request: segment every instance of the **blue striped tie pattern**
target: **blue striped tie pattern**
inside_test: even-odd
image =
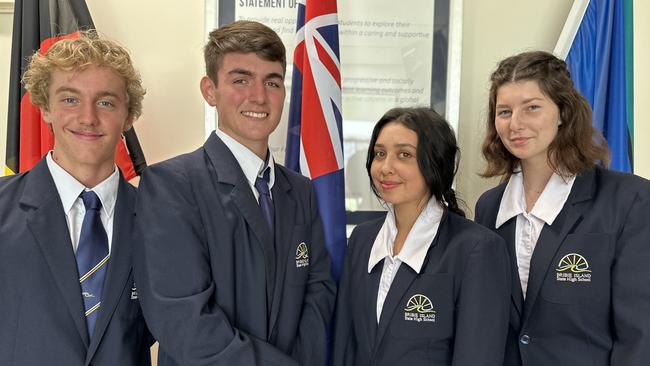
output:
[[[92,191],[84,191],[80,196],[83,201],[86,211],[83,221],[76,256],[79,277],[85,309],[85,314],[89,337],[92,336],[100,305],[104,279],[109,258],[108,243],[107,235],[100,218],[100,212],[102,205],[97,195]]]
[[[268,186],[270,179],[270,168],[267,166],[263,173],[262,177],[257,177],[254,185],[259,194],[259,202],[263,215],[269,226],[269,228],[272,234],[274,233],[274,206],[270,194],[269,186]]]

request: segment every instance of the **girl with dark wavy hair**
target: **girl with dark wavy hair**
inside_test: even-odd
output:
[[[429,108],[396,108],[387,112],[375,126],[370,143],[366,165],[372,190],[386,205],[388,211],[386,217],[357,226],[350,239],[338,297],[335,328],[334,365],[501,365],[506,334],[509,294],[509,275],[505,243],[497,235],[465,218],[452,186],[458,164],[459,154],[453,131],[445,120]]]

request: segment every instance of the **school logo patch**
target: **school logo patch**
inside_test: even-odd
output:
[[[434,309],[433,303],[431,301],[427,296],[420,294],[415,294],[409,298],[406,305],[404,309],[404,320],[408,321],[423,322],[436,322],[436,312]]]
[[[135,282],[134,282],[131,289],[131,293],[130,298],[131,300],[135,300],[138,299],[138,293]]]
[[[304,267],[309,265],[309,259],[308,248],[305,242],[301,242],[297,247],[295,256],[296,266],[297,268]]]
[[[577,253],[570,253],[562,257],[557,266],[556,271],[556,281],[561,282],[591,282],[591,272],[588,262],[585,257]]]

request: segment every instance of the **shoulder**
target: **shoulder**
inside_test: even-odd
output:
[[[489,207],[493,206],[498,205],[505,190],[508,181],[506,181],[482,193],[477,202],[477,207]]]
[[[276,163],[275,165],[276,169],[276,174],[281,174],[286,180],[293,189],[298,189],[311,190],[311,182],[308,178],[297,172],[291,170],[287,168],[280,164]]]
[[[447,217],[443,224],[446,224],[451,235],[466,240],[475,241],[484,239],[489,240],[500,239],[500,236],[491,230],[466,218],[452,212],[447,212]]]
[[[192,171],[200,171],[204,172],[206,169],[206,159],[203,148],[200,148],[192,152],[183,154],[151,165],[144,170],[142,174],[140,187],[142,187],[142,183],[145,183],[151,180],[157,181],[162,180],[166,182],[177,180],[185,180],[186,176],[190,175]]]
[[[9,198],[15,198],[11,196],[23,188],[25,183],[27,179],[28,172],[20,174],[2,177],[0,177],[0,199]]]
[[[493,225],[496,219],[496,215],[507,184],[507,182],[503,182],[497,186],[486,191],[480,196],[476,203],[474,213],[476,222],[488,226]]]
[[[352,232],[350,239],[354,238],[359,239],[371,237],[374,241],[374,239],[381,228],[385,220],[385,215],[382,215],[382,217],[365,222],[356,226]]]
[[[376,238],[385,220],[384,215],[380,218],[376,219],[357,225],[350,236],[348,243],[347,253],[346,255],[350,257],[350,262],[358,265],[364,268],[363,263],[367,264],[369,254]]]
[[[630,173],[623,173],[599,167],[596,167],[594,171],[597,180],[600,187],[607,188],[621,188],[641,190],[646,190],[650,188],[650,182],[646,179]]]

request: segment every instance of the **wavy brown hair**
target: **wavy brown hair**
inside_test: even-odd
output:
[[[263,60],[282,63],[283,72],[286,72],[286,53],[285,48],[280,38],[275,31],[263,24],[253,21],[240,20],[214,30],[209,35],[208,41],[204,48],[204,58],[206,69],[206,73],[215,84],[218,85],[217,75],[226,54],[231,53],[254,53]]]
[[[52,73],[56,68],[65,71],[80,70],[92,65],[109,68],[124,79],[126,90],[129,116],[136,119],[142,114],[142,101],[146,92],[143,87],[140,75],[133,65],[130,55],[126,49],[114,41],[102,38],[93,30],[81,32],[79,37],[59,40],[51,46],[45,54],[37,52],[31,57],[30,63],[22,79],[23,84],[25,89],[30,92],[30,101],[37,106],[49,111],[49,96],[48,92]]]
[[[549,53],[541,51],[521,53],[502,60],[490,77],[491,85],[489,96],[488,116],[486,122],[487,131],[482,148],[483,155],[487,162],[487,167],[481,175],[485,177],[502,176],[506,180],[514,173],[520,160],[509,152],[499,138],[495,125],[496,103],[497,92],[502,85],[513,82],[526,81],[536,81],[542,92],[558,106],[561,123],[558,129],[557,135],[548,148],[548,162],[555,172],[563,176],[574,175],[593,168],[597,164],[609,166],[609,152],[606,140],[592,125],[592,110],[587,100],[576,89],[571,79],[566,63]]]

